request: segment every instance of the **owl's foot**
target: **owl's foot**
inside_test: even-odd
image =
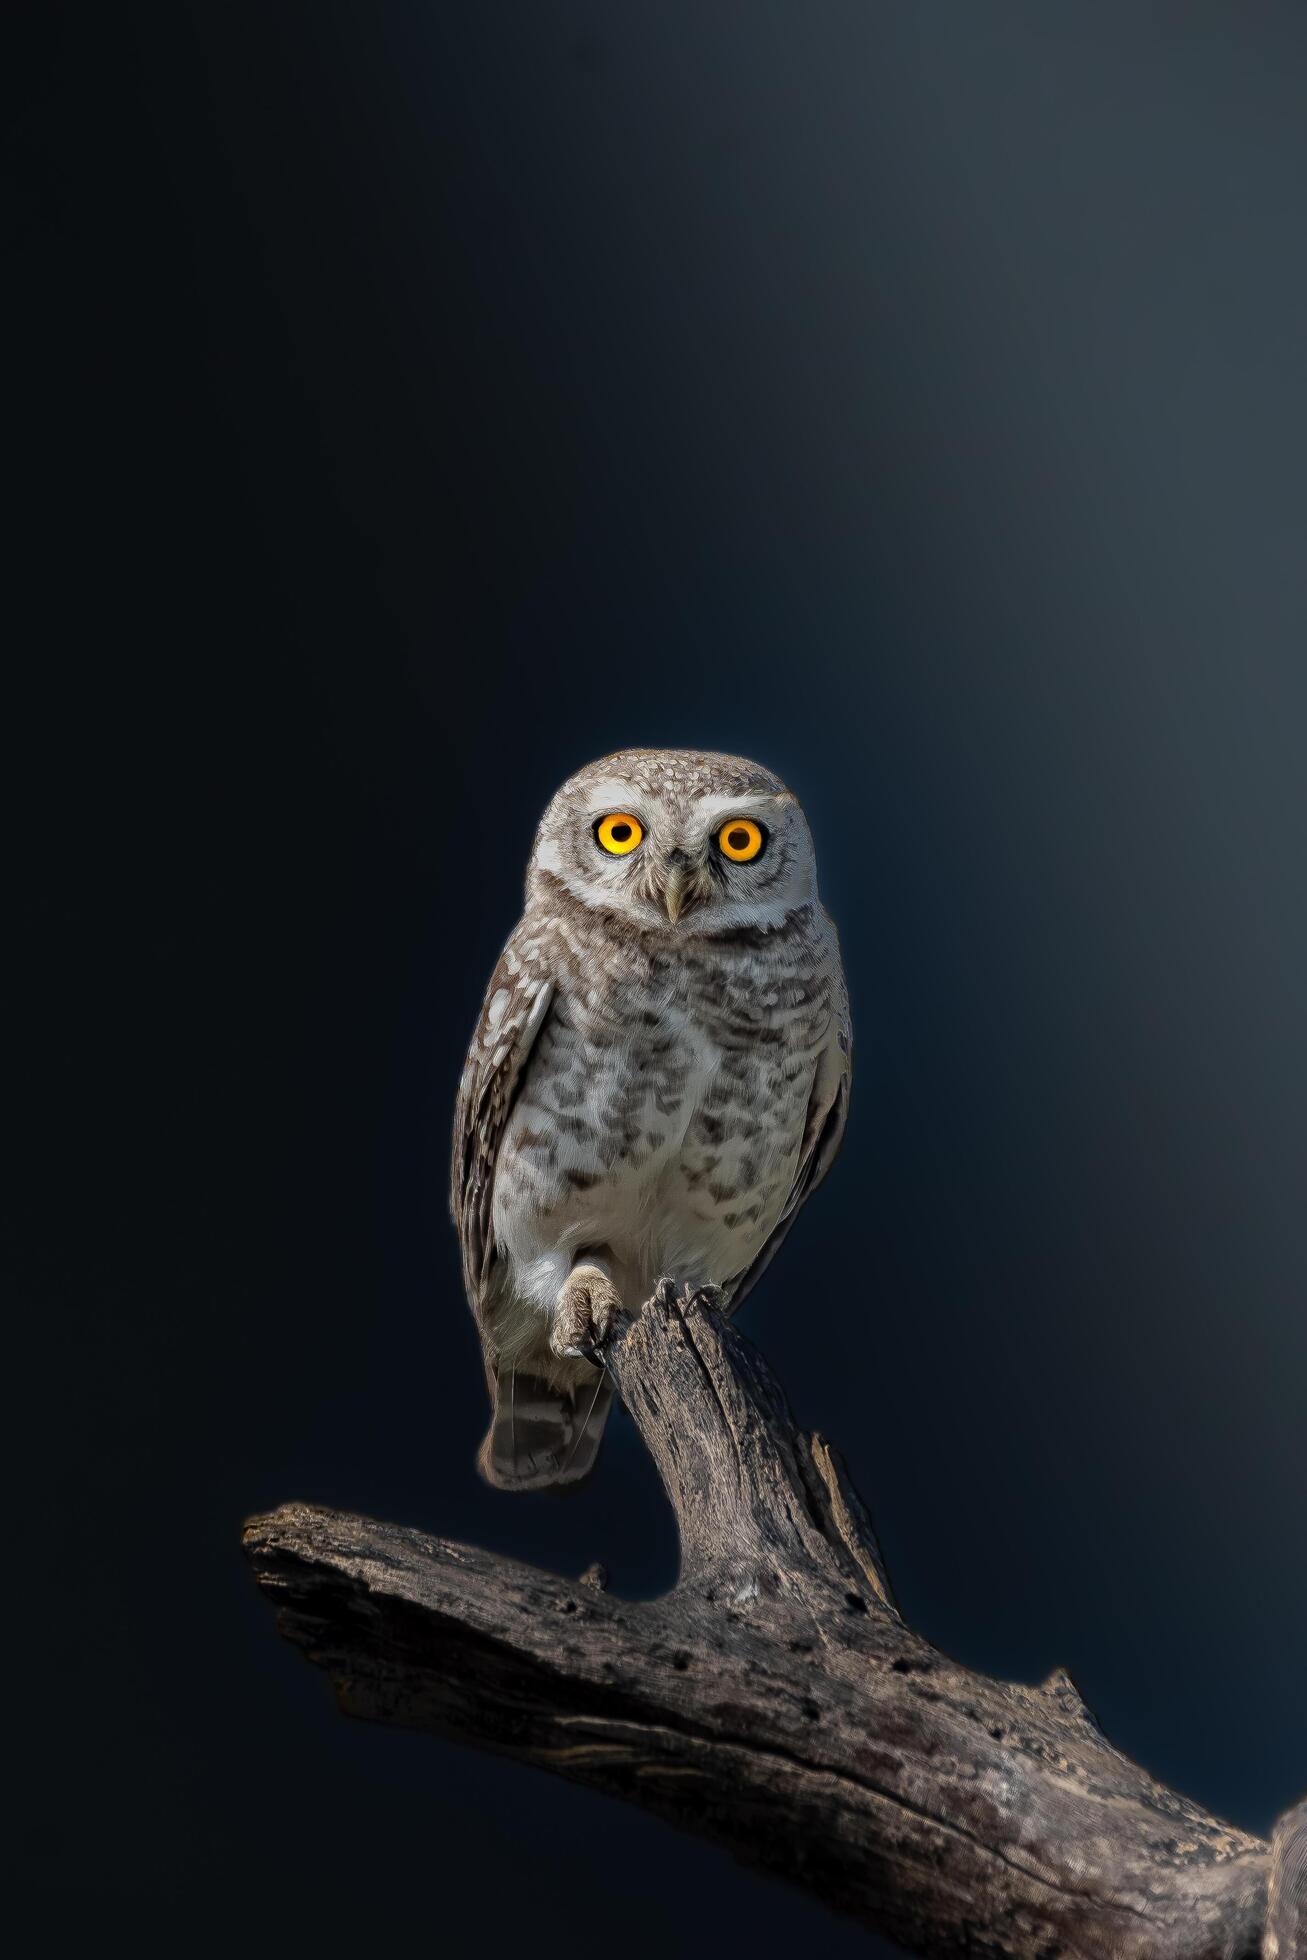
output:
[[[602,1351],[610,1339],[622,1308],[621,1301],[610,1279],[595,1265],[578,1265],[572,1272],[560,1292],[554,1312],[550,1333],[550,1347],[559,1357],[574,1357],[602,1363]]]
[[[723,1288],[711,1283],[680,1286],[673,1278],[665,1277],[656,1282],[653,1295],[654,1301],[666,1310],[678,1305],[682,1311],[692,1307],[719,1314],[726,1311],[726,1294]]]

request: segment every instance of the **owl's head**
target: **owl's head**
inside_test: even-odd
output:
[[[528,890],[546,904],[551,879],[582,903],[641,927],[679,934],[709,934],[738,927],[776,927],[795,909],[816,899],[816,864],[811,835],[797,800],[770,771],[739,757],[690,751],[629,749],[591,764],[569,779],[553,797],[538,830],[528,878]]]

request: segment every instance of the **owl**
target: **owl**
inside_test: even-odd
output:
[[[665,1275],[690,1288],[713,1288],[731,1311],[755,1282],[835,1156],[845,1127],[851,1076],[851,1028],[836,932],[818,897],[813,841],[797,800],[769,770],[733,755],[632,749],[588,765],[560,787],[541,820],[528,866],[525,909],[491,978],[459,1088],[453,1137],[452,1200],[467,1293],[481,1335],[492,1414],[478,1464],[490,1484],[518,1490],[578,1482],[594,1467],[612,1390],[602,1356],[617,1315],[635,1311]]]

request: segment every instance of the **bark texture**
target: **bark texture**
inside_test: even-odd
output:
[[[920,1954],[1006,1954],[1025,1960],[1307,1960],[1304,1878],[1307,1809],[1289,1813],[1270,1846],[1210,1817],[1113,1749],[1064,1672],[1032,1688],[985,1679],[944,1658],[902,1622],[893,1602],[869,1518],[835,1449],[796,1428],[778,1384],[752,1346],[708,1305],[662,1288],[612,1345],[608,1365],[667,1486],[682,1536],[682,1574],[672,1594],[637,1605],[607,1596],[599,1567],[575,1582],[415,1531],[296,1503],[247,1524],[245,1543],[259,1583],[276,1603],[281,1630],[329,1673],[344,1711],[489,1747],[636,1802],[797,1883]]]

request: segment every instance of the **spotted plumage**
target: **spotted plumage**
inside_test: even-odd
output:
[[[734,1309],[768,1261],[838,1149],[848,1107],[850,1026],[836,934],[818,899],[812,841],[798,802],[770,772],[740,758],[695,752],[626,751],[586,767],[559,789],[539,826],[528,872],[525,910],[493,973],[460,1087],[454,1130],[452,1197],[468,1295],[480,1328],[494,1413],[479,1462],[490,1482],[516,1489],[577,1480],[593,1467],[610,1396],[600,1352],[618,1310],[635,1310],[661,1276],[716,1289]]]

